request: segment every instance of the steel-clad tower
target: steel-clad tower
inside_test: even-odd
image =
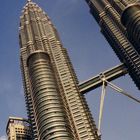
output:
[[[140,89],[140,51],[139,47],[140,29],[139,23],[140,19],[140,6],[138,0],[85,0],[88,4],[90,8],[90,11],[93,16],[99,24],[101,28],[101,31],[122,63],[126,66],[131,77],[134,81],[137,87]]]
[[[43,10],[36,4],[30,0],[27,3],[23,9],[22,14],[20,18],[19,36],[20,40],[20,53],[21,67],[23,78],[24,88],[29,121],[30,121],[34,140],[76,140],[100,140],[100,136],[98,136],[96,127],[89,110],[85,99],[83,95],[81,95],[78,86],[78,81],[66,50],[62,45],[59,38],[58,34],[55,28],[49,18]]]

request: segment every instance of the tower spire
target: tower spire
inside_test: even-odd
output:
[[[31,2],[33,0],[27,0],[27,2]]]

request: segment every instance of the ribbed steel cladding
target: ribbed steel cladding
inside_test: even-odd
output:
[[[45,139],[49,140],[56,137],[57,139],[58,135],[60,140],[65,139],[72,140],[70,137],[69,131],[69,127],[67,125],[65,114],[60,97],[55,80],[55,79],[53,75],[53,70],[52,70],[49,58],[47,55],[48,54],[42,54],[39,53],[35,54],[31,54],[33,55],[29,57],[29,61],[28,64],[31,81],[32,86],[33,90],[33,96],[35,107],[36,114],[38,123],[38,127],[40,132],[40,136],[42,140]],[[41,81],[39,80],[40,78],[41,80]]]
[[[85,98],[81,96],[78,89],[78,84],[77,86],[78,81],[76,76],[73,70],[73,68],[66,51],[65,49],[58,45],[54,46],[53,44],[52,51],[55,62],[56,67],[57,66],[58,73],[57,77],[60,77],[60,81],[63,87],[62,96],[65,96],[67,104],[70,110],[69,116],[72,116],[72,120],[75,126],[73,127],[75,127],[78,134],[78,140],[84,140],[89,138],[91,140],[96,139],[100,139],[97,135],[97,130],[93,121],[89,110],[87,106]],[[78,125],[80,119],[81,123],[81,126]],[[54,41],[56,42],[55,38]],[[75,134],[77,133],[75,132],[74,132]],[[72,125],[71,127],[73,128]]]
[[[80,95],[77,86],[77,82],[78,82],[71,63],[65,49],[61,48],[60,48],[56,50],[53,46],[53,48],[54,58],[57,66],[59,66],[58,69],[59,74],[63,88],[65,92],[66,99],[71,111],[72,117],[73,115],[75,125],[78,133],[79,137],[80,140],[84,140],[89,138],[91,140],[96,139],[100,139],[97,135],[97,130],[94,123],[87,105],[86,101],[84,97]],[[80,120],[80,124],[79,126],[79,122]]]
[[[139,44],[140,40],[139,42],[140,36],[140,5],[138,4],[133,4],[135,5],[127,6],[129,7],[125,9],[122,15],[121,19],[122,23],[126,28],[127,34],[128,34],[128,38],[131,40],[132,44],[134,44],[135,49],[139,52],[137,53],[140,53],[140,42]]]
[[[140,59],[139,55],[136,50],[135,50],[133,45],[131,44],[129,39],[127,39],[126,35],[122,30],[110,16],[110,12],[108,13],[107,14],[104,8],[104,12],[101,14],[100,18],[100,25],[102,29],[102,31],[104,35],[112,47],[115,52],[118,56],[121,61],[122,62],[123,62],[128,69],[131,77],[134,81],[138,88],[140,88],[140,83],[139,78],[140,76],[139,71],[140,63]],[[129,4],[128,0],[127,3]],[[94,9],[93,10],[94,12]],[[135,59],[136,58],[138,59]]]
[[[39,129],[39,134],[38,139],[51,139],[55,137],[62,140],[64,135],[64,139],[66,140],[64,132],[68,135],[70,135],[67,139],[76,140],[83,140],[87,139],[94,140],[94,139],[99,140],[97,134],[97,130],[93,121],[85,100],[84,97],[80,97],[80,94],[78,90],[78,81],[75,74],[66,52],[62,46],[60,41],[56,30],[48,18],[44,13],[37,5],[30,1],[25,7],[23,11],[23,15],[21,18],[21,40],[22,46],[25,46],[28,51],[27,55],[29,55],[35,51],[40,50],[47,51],[51,59],[51,64],[49,63],[49,59],[44,57],[40,58],[33,58],[33,54],[29,58],[29,75],[27,70],[23,71],[24,75],[27,71],[27,77],[30,76],[29,82],[32,86],[32,90],[30,92],[32,100],[34,116],[35,116],[35,121],[37,125],[37,132]],[[58,126],[55,130],[61,130],[62,133],[55,133],[51,137],[47,131],[49,127],[48,125],[52,126],[51,122]],[[59,98],[57,88],[54,77],[54,74],[60,89],[61,93],[61,97]],[[52,118],[53,117],[54,122],[62,122],[62,126],[59,127],[58,123],[53,123]],[[70,127],[64,122],[68,119],[67,123],[71,122],[70,123]],[[54,130],[50,130],[50,134],[54,132]],[[63,103],[61,103],[60,98],[63,100]],[[54,112],[58,112],[57,116]],[[79,122],[82,123],[79,127]],[[52,71],[52,64],[54,72]],[[67,102],[65,99],[67,95]],[[65,114],[64,106],[66,110]],[[76,136],[78,132],[78,137]],[[67,133],[65,132],[67,129]],[[61,70],[64,69],[65,71]],[[48,101],[51,100],[51,102]]]
[[[34,140],[36,140],[37,134],[37,127],[35,122],[37,121],[35,121],[34,108],[32,102],[32,98],[30,92],[30,87],[28,73],[27,64],[26,66],[27,62],[26,64],[27,54],[26,49],[27,48],[23,47],[25,45],[21,46],[22,47],[24,48],[21,48],[21,58],[20,56],[21,64],[21,68],[23,79],[23,83],[24,87],[25,97],[27,112],[29,121],[30,121],[32,133],[33,136],[32,136]],[[20,42],[22,42],[21,39],[20,37]]]

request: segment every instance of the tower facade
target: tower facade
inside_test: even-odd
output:
[[[51,139],[60,140],[100,140],[100,136],[98,136],[96,127],[93,119],[89,110],[85,99],[83,95],[81,95],[78,86],[78,81],[72,65],[66,50],[62,45],[55,27],[54,26],[46,14],[38,5],[29,0],[23,9],[22,14],[20,18],[19,36],[20,40],[20,52],[21,68],[23,79],[28,116],[32,129],[33,139],[38,140],[53,140]]]
[[[29,124],[28,120],[22,118],[14,117],[9,117],[9,119],[7,125],[6,131],[7,135],[7,139],[10,140],[32,140],[32,133],[30,128],[30,124]]]
[[[136,0],[86,0],[90,8],[90,11],[93,16],[101,27],[101,31],[109,43],[116,54],[120,60],[126,67],[127,68],[130,75],[133,80],[138,88],[140,89],[140,58],[139,43],[139,39],[140,37],[139,33],[140,29],[139,25],[140,14],[137,14],[140,8],[139,4],[133,4],[138,1]],[[129,6],[132,4],[136,6]]]
[[[122,13],[121,17],[121,21],[124,26],[126,29],[126,33],[129,39],[134,46],[135,48],[138,52],[140,55],[140,2],[135,2],[137,3],[134,3],[130,5],[128,5]]]

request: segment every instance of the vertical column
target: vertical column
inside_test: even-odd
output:
[[[49,55],[44,52],[38,51],[31,54],[28,58],[27,63],[29,71],[30,78],[32,90],[33,92],[32,94],[34,102],[36,117],[37,122],[39,131],[40,139],[43,140],[50,140],[54,139],[67,140],[73,140],[73,137],[69,128],[69,125],[61,99],[58,89],[56,81],[54,76],[52,67],[51,66]]]
[[[135,48],[138,52],[140,55],[140,6],[137,2],[136,4],[133,4],[126,8],[123,12],[121,17],[121,21],[122,23],[126,28],[127,33],[128,37],[133,45],[134,45]]]

